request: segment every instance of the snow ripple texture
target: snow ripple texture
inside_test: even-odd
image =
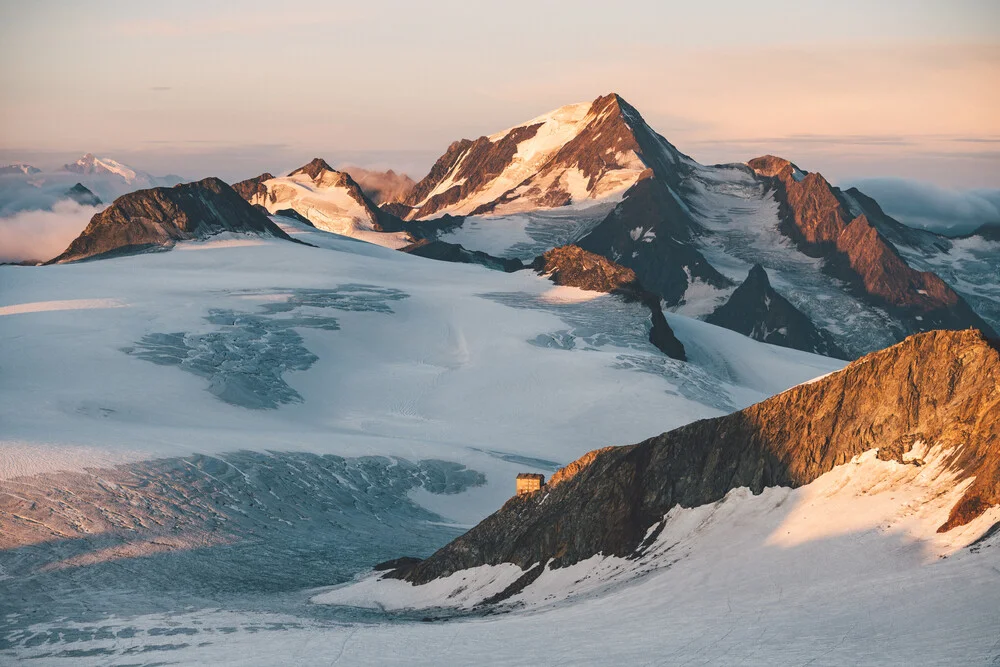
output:
[[[205,320],[220,327],[219,331],[202,334],[181,332],[148,334],[133,346],[122,350],[141,359],[162,365],[173,365],[209,380],[208,390],[222,401],[251,409],[273,409],[283,404],[302,401],[302,397],[282,378],[287,371],[305,371],[319,359],[307,349],[296,328],[311,328],[332,331],[341,329],[337,319],[314,311],[328,309],[392,314],[390,302],[408,298],[407,294],[399,290],[360,284],[347,284],[331,289],[278,290],[287,293],[287,300],[262,304],[258,314],[222,309],[210,310]],[[264,294],[260,290],[245,290],[236,295],[249,296]]]

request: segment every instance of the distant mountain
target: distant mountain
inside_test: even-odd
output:
[[[172,188],[156,188],[132,192],[116,199],[111,206],[94,216],[84,230],[62,254],[47,263],[54,264],[172,248],[177,241],[207,238],[221,232],[249,233],[291,240],[280,228],[246,202],[229,186],[217,178],[208,178],[201,181],[176,186]]]
[[[335,170],[321,158],[316,158],[284,177],[274,177],[268,173],[234,184],[234,189],[251,204],[260,205],[272,213],[291,209],[306,219],[318,229],[361,239],[399,249],[412,243],[415,239],[404,231],[404,222],[394,215],[381,209],[365,195],[360,186],[345,172]]]
[[[692,508],[722,500],[732,490],[744,486],[757,495],[770,486],[800,487],[869,450],[878,449],[878,459],[919,466],[923,464],[915,449],[932,443],[943,448],[941,464],[952,473],[939,479],[940,493],[953,493],[948,519],[937,529],[941,533],[966,524],[1000,501],[1000,351],[976,331],[949,332],[937,331],[913,336],[901,343],[870,355],[833,374],[802,385],[728,416],[698,421],[634,445],[595,450],[556,473],[542,491],[516,497],[464,535],[418,564],[405,564],[388,575],[421,584],[478,566],[511,563],[526,571],[522,577],[486,602],[497,602],[521,591],[545,570],[569,566],[595,555],[636,557],[653,542],[666,522],[665,515],[676,506]]]
[[[107,157],[99,157],[88,153],[79,159],[54,170],[42,170],[20,163],[0,170],[3,181],[0,191],[0,217],[30,210],[49,210],[68,196],[67,192],[79,184],[103,202],[109,202],[124,194],[141,189],[156,187],[169,187],[180,183],[183,179],[174,175],[159,177],[139,170]]]
[[[1000,242],[1000,223],[986,223],[975,230],[970,236],[978,236],[987,240]]]
[[[846,354],[837,346],[832,335],[818,328],[799,310],[773,288],[763,267],[755,263],[744,281],[731,295],[726,303],[720,306],[704,319],[708,322],[736,331],[756,340],[837,358],[846,358]]]
[[[76,183],[73,187],[66,191],[66,196],[82,205],[89,206],[97,206],[103,203],[101,199],[86,187],[80,183]]]
[[[87,153],[75,162],[63,165],[62,169],[68,172],[85,175],[117,176],[130,185],[136,184],[140,186],[152,186],[157,184],[155,177],[127,166],[108,157],[100,158],[91,153]]]
[[[419,227],[444,216],[457,216],[457,224],[422,234],[495,255],[528,260],[554,247],[573,244],[634,271],[639,281],[675,312],[704,318],[723,305],[756,264],[780,285],[793,285],[780,296],[812,323],[817,335],[850,359],[894,343],[913,333],[940,328],[978,328],[991,336],[1000,324],[1000,292],[989,278],[1000,259],[1000,250],[983,247],[968,252],[955,250],[955,240],[908,227],[888,216],[874,200],[853,188],[844,191],[782,158],[767,155],[743,164],[704,166],[689,158],[651,128],[634,107],[612,93],[588,103],[566,106],[495,135],[454,142],[404,201],[386,207]],[[778,344],[787,344],[781,336],[770,336]]]
[[[358,183],[362,190],[375,204],[380,206],[405,200],[416,184],[414,180],[404,174],[399,174],[390,169],[385,171],[370,170],[353,166],[348,166],[341,169],[348,174]]]
[[[40,173],[41,170],[28,164],[19,162],[6,165],[0,166],[0,175],[9,174],[31,175]]]

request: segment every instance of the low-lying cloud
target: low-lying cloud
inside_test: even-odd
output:
[[[0,218],[0,262],[46,261],[60,254],[82,231],[93,216],[105,208],[81,205],[72,200],[63,200],[56,203],[51,210],[36,210],[22,211],[11,216]]]
[[[863,192],[877,200],[887,213],[905,224],[951,236],[966,234],[987,223],[1000,223],[1000,189],[959,190],[946,188],[919,181],[896,178],[870,178],[858,180],[853,183]]]

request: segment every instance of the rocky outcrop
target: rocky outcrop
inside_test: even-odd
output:
[[[729,416],[699,421],[631,446],[608,448],[585,456],[562,481],[535,493],[512,498],[496,513],[422,562],[389,574],[419,584],[482,564],[513,563],[526,570],[539,562],[552,568],[570,565],[596,554],[630,556],[654,541],[665,515],[673,506],[694,507],[718,501],[734,488],[745,487],[758,494],[767,486],[801,487],[865,451],[877,448],[879,457],[904,463],[904,456],[917,441],[943,447],[957,483],[972,480],[939,532],[963,525],[1000,502],[1000,351],[977,330],[937,331],[915,335],[892,347],[863,357],[839,372],[797,387]]]
[[[557,284],[617,295],[628,301],[640,302],[650,310],[651,316],[650,342],[668,356],[681,360],[687,359],[683,345],[676,337],[666,320],[660,304],[660,297],[644,288],[638,280],[634,271],[610,261],[604,257],[587,251],[574,244],[550,250],[535,260],[531,267]]]
[[[423,239],[400,249],[401,252],[436,260],[457,263],[477,264],[491,269],[509,273],[524,269],[524,265],[520,260],[496,257],[480,251],[469,251],[459,244],[450,243],[438,240]]]
[[[817,327],[809,318],[773,288],[763,267],[757,263],[751,269],[746,279],[732,294],[726,303],[720,306],[705,318],[707,322],[739,332],[755,340],[841,359],[849,358],[838,346],[830,333]]]
[[[956,292],[934,273],[917,271],[909,266],[892,244],[885,240],[863,214],[850,222],[837,239],[836,252],[827,259],[827,266],[832,274],[845,280],[873,303],[884,308],[898,319],[908,323],[914,332],[940,328],[959,329],[972,326],[995,338],[996,333]]]
[[[100,206],[103,202],[99,197],[81,183],[77,183],[65,192],[66,196],[79,204],[86,206]]]
[[[132,192],[116,199],[111,206],[94,216],[84,230],[63,253],[47,263],[63,263],[161,249],[169,249],[178,241],[204,238],[220,232],[250,233],[292,240],[267,217],[256,210],[220,179],[208,178],[198,182],[183,184],[170,188],[156,188]]]
[[[757,174],[770,180],[779,204],[780,229],[806,254],[825,259],[825,271],[847,283],[854,293],[872,305],[886,309],[907,333],[944,328],[977,327],[991,337],[997,334],[956,292],[934,273],[917,271],[908,264],[886,235],[917,246],[935,245],[935,240],[925,233],[909,230],[887,216],[875,202],[855,190],[847,194],[832,186],[818,173],[805,173],[789,161],[773,156],[765,156],[747,162]],[[866,210],[878,217],[878,227],[869,219]],[[942,238],[941,248],[951,247]]]
[[[235,183],[231,186],[239,195],[249,202],[253,202],[255,196],[262,196],[266,195],[267,189],[263,182],[275,178],[268,171],[256,177]]]
[[[610,259],[633,270],[644,285],[661,296],[670,308],[681,303],[688,288],[695,280],[720,288],[731,286],[732,282],[716,270],[693,245],[693,240],[698,228],[679,200],[661,180],[655,177],[651,169],[644,174],[606,218],[577,244],[584,249]]]
[[[532,263],[532,268],[550,278],[554,284],[577,287],[586,290],[609,293],[624,291],[636,292],[641,290],[635,272],[611,261],[602,256],[591,253],[575,245],[569,245],[552,249],[539,257]]]

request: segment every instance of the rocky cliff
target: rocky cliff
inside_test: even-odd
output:
[[[94,216],[84,230],[63,253],[47,263],[62,263],[171,247],[178,241],[204,238],[220,232],[250,233],[291,240],[283,231],[249,204],[229,186],[217,178],[208,178],[198,182],[183,184],[170,188],[155,188],[132,192],[116,199],[111,206]]]
[[[588,455],[555,476],[559,482],[533,494],[511,498],[499,511],[425,560],[389,574],[418,584],[483,564],[513,563],[526,570],[538,562],[553,567],[567,566],[597,554],[628,556],[654,540],[666,512],[676,505],[692,507],[721,500],[733,488],[746,487],[758,494],[767,486],[800,487],[867,450],[878,449],[879,458],[920,465],[903,457],[918,442],[944,447],[958,481],[972,480],[938,532],[966,523],[1000,501],[1000,351],[978,331],[936,331],[915,335],[892,347],[863,357],[839,372],[796,387],[753,406],[724,417],[699,421],[631,446],[607,448]],[[497,599],[512,595],[543,569],[535,568]]]
[[[465,139],[452,143],[424,179],[417,183],[403,203],[408,207],[410,219],[423,218],[445,212],[460,215],[496,214],[581,204],[620,194],[633,185],[644,170],[652,168],[670,182],[676,182],[676,169],[690,160],[648,127],[636,110],[615,93],[596,98],[593,102],[566,106],[505,131],[473,140]]]
[[[624,198],[592,231],[579,241],[578,245],[588,251],[605,257],[633,270],[644,285],[661,296],[668,306],[679,305],[693,280],[718,288],[730,287],[733,283],[712,266],[695,246],[694,238],[700,230],[680,201],[663,181],[655,177],[653,170],[647,170],[626,194]]]
[[[739,332],[755,340],[841,359],[849,358],[845,352],[839,348],[829,333],[815,326],[812,321],[772,287],[766,272],[761,265],[756,264],[751,269],[743,283],[735,290],[727,301],[705,318],[707,322]]]
[[[403,252],[434,260],[458,263],[477,264],[495,270],[506,272],[512,272],[524,269],[524,265],[520,260],[496,257],[484,252],[467,250],[462,245],[436,240],[422,239],[399,250]]]
[[[274,178],[268,171],[256,177],[244,180],[233,184],[232,187],[239,195],[249,202],[252,202],[255,196],[262,196],[266,194],[267,190],[266,186],[264,186],[264,182]]]
[[[101,199],[89,189],[81,183],[77,183],[66,191],[66,196],[79,204],[86,206],[98,206],[103,203]]]
[[[875,202],[856,191],[846,194],[831,185],[818,173],[806,173],[787,160],[769,155],[751,160],[747,163],[759,175],[770,180],[779,204],[779,229],[796,243],[803,253],[825,259],[824,270],[848,284],[853,292],[875,306],[886,309],[901,325],[904,333],[946,328],[976,327],[993,337],[997,334],[956,292],[934,273],[918,271],[910,266],[890,240],[890,236],[915,247],[939,245],[939,249],[949,247],[948,241],[942,238],[935,245],[932,234],[909,229],[885,215]]]
[[[659,296],[645,289],[638,280],[634,271],[574,245],[569,245],[552,249],[536,259],[532,264],[532,268],[550,278],[554,283],[594,291],[610,293],[630,301],[640,302],[650,310],[651,316],[650,342],[670,357],[681,360],[687,359],[683,345],[676,337],[666,320],[661,307]]]

